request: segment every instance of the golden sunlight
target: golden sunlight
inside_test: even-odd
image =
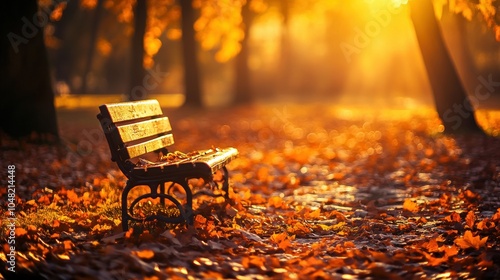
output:
[[[382,5],[380,6],[388,5],[392,5],[392,6],[397,8],[403,5],[404,5],[408,4],[408,0],[365,0],[366,3],[373,4]]]
[[[425,76],[425,69],[419,51],[408,9],[407,0],[367,0],[357,3],[356,7],[363,11],[350,29],[350,33],[341,44],[342,52],[349,66],[344,87],[344,94],[341,99],[346,102],[351,103],[361,100],[370,100],[381,107],[392,106],[408,108],[418,106],[417,100],[427,103],[431,102],[430,86]],[[362,2],[369,5],[360,7]]]
[[[400,7],[400,6],[408,4],[408,0],[391,0],[392,4],[396,6],[396,7]]]

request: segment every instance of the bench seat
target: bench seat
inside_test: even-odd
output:
[[[149,177],[160,176],[165,176],[165,174],[176,174],[186,177],[211,179],[214,173],[221,169],[238,156],[238,152],[236,148],[229,148],[213,150],[214,149],[197,151],[201,155],[184,159],[176,159],[172,161],[157,161],[153,162],[145,161],[139,162],[132,170],[131,175],[141,177],[145,176]]]

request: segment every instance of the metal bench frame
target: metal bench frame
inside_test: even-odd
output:
[[[215,149],[195,151],[193,155],[180,160],[151,162],[143,160],[141,156],[155,152],[164,154],[168,153],[167,147],[175,143],[168,118],[164,116],[158,100],[147,100],[107,104],[99,106],[100,112],[97,117],[105,134],[111,153],[111,160],[115,162],[128,179],[125,187],[122,192],[121,204],[123,230],[128,231],[128,221],[160,220],[168,223],[182,223],[193,224],[194,217],[193,206],[193,199],[199,195],[222,196],[229,201],[229,188],[227,164],[239,154],[235,148]],[[148,216],[144,219],[134,216],[134,209],[140,201],[148,198],[154,199],[159,198],[162,205],[168,200],[179,209],[180,215],[174,217],[158,214]],[[137,197],[128,205],[128,195],[135,186],[149,186],[149,193]],[[206,185],[210,187],[194,192],[190,187],[188,181],[194,178],[203,179]],[[171,193],[176,186],[181,186],[185,194],[184,204]],[[214,181],[214,173],[222,171],[223,178],[221,182]],[[222,190],[224,194],[215,194],[209,190],[213,187],[217,187]]]

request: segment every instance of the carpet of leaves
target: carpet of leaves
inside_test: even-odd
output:
[[[215,201],[197,210],[193,228],[147,223],[122,233],[119,207],[120,193],[127,180],[111,160],[107,145],[98,126],[94,111],[59,111],[63,145],[51,146],[14,142],[3,136],[1,159],[3,171],[10,164],[16,165],[17,223],[16,227],[17,275],[6,272],[7,235],[6,220],[2,218],[1,236],[2,246],[0,271],[5,278],[23,277],[33,279],[247,279],[352,279],[356,278],[379,279],[500,279],[500,140],[494,137],[470,136],[448,137],[439,134],[440,124],[435,116],[400,110],[350,110],[319,105],[261,105],[257,106],[206,111],[171,109],[164,110],[171,120],[176,138],[175,149],[185,152],[212,147],[237,147],[241,156],[229,164],[231,180],[231,204]],[[499,118],[488,118],[484,123],[490,133],[498,134]],[[7,217],[11,214],[2,205],[0,216]],[[7,195],[3,187],[0,192],[3,202]]]

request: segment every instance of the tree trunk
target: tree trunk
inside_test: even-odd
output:
[[[197,57],[197,50],[195,36],[194,24],[196,20],[195,12],[193,8],[191,0],[181,0],[180,2],[182,13],[181,17],[182,39],[184,70],[185,101],[183,106],[198,107],[202,107],[203,105],[201,89],[200,84],[199,69]]]
[[[72,32],[71,27],[71,23],[74,19],[79,9],[79,2],[75,1],[68,1],[60,20],[53,23],[55,27],[54,36],[59,39],[64,38],[64,40],[61,40],[61,44],[55,51],[49,51],[49,58],[52,62],[51,65],[54,70],[54,79],[57,81],[64,81],[69,87],[69,92],[73,92],[71,85],[71,78],[73,69],[75,69],[75,58],[72,54],[75,42],[66,36],[68,33]],[[68,93],[65,90],[64,93]]]
[[[36,133],[41,141],[52,141],[58,138],[58,130],[48,58],[44,42],[44,35],[43,28],[48,20],[47,11],[41,11],[37,17],[38,5],[36,0],[5,2],[0,14],[1,41],[0,50],[0,129],[16,138],[22,138]]]
[[[439,116],[445,128],[445,133],[454,134],[474,132],[482,132],[477,123],[474,117],[474,109],[461,82],[445,45],[439,24],[435,16],[433,5],[431,0],[419,0],[417,1],[410,1],[411,15],[416,35],[427,72],[427,75],[431,86],[436,107]]]
[[[291,89],[289,85],[290,83],[291,69],[293,68],[291,64],[291,54],[290,31],[290,5],[289,0],[279,0],[280,12],[282,17],[280,37],[280,51],[278,71],[278,84],[276,88],[278,89],[278,94],[281,96],[285,96],[289,94]]]
[[[249,0],[242,7],[242,21],[244,34],[244,38],[241,42],[241,49],[235,59],[235,93],[236,95],[234,103],[239,104],[247,104],[252,102],[252,94],[250,78],[250,70],[248,66],[249,47],[248,45],[249,37],[249,33],[252,20],[252,13],[249,7]]]
[[[98,0],[94,12],[94,16],[91,25],[89,44],[85,64],[84,71],[82,77],[82,84],[81,93],[86,94],[88,93],[88,85],[89,75],[92,69],[92,64],[95,50],[96,46],[96,41],[98,33],[103,8],[103,4],[104,0]]]
[[[131,46],[130,76],[129,87],[127,93],[128,99],[132,101],[145,99],[147,95],[147,90],[143,82],[145,75],[145,71],[143,62],[144,56],[144,38],[146,29],[147,9],[147,0],[137,0],[134,9],[134,32],[132,37]]]

